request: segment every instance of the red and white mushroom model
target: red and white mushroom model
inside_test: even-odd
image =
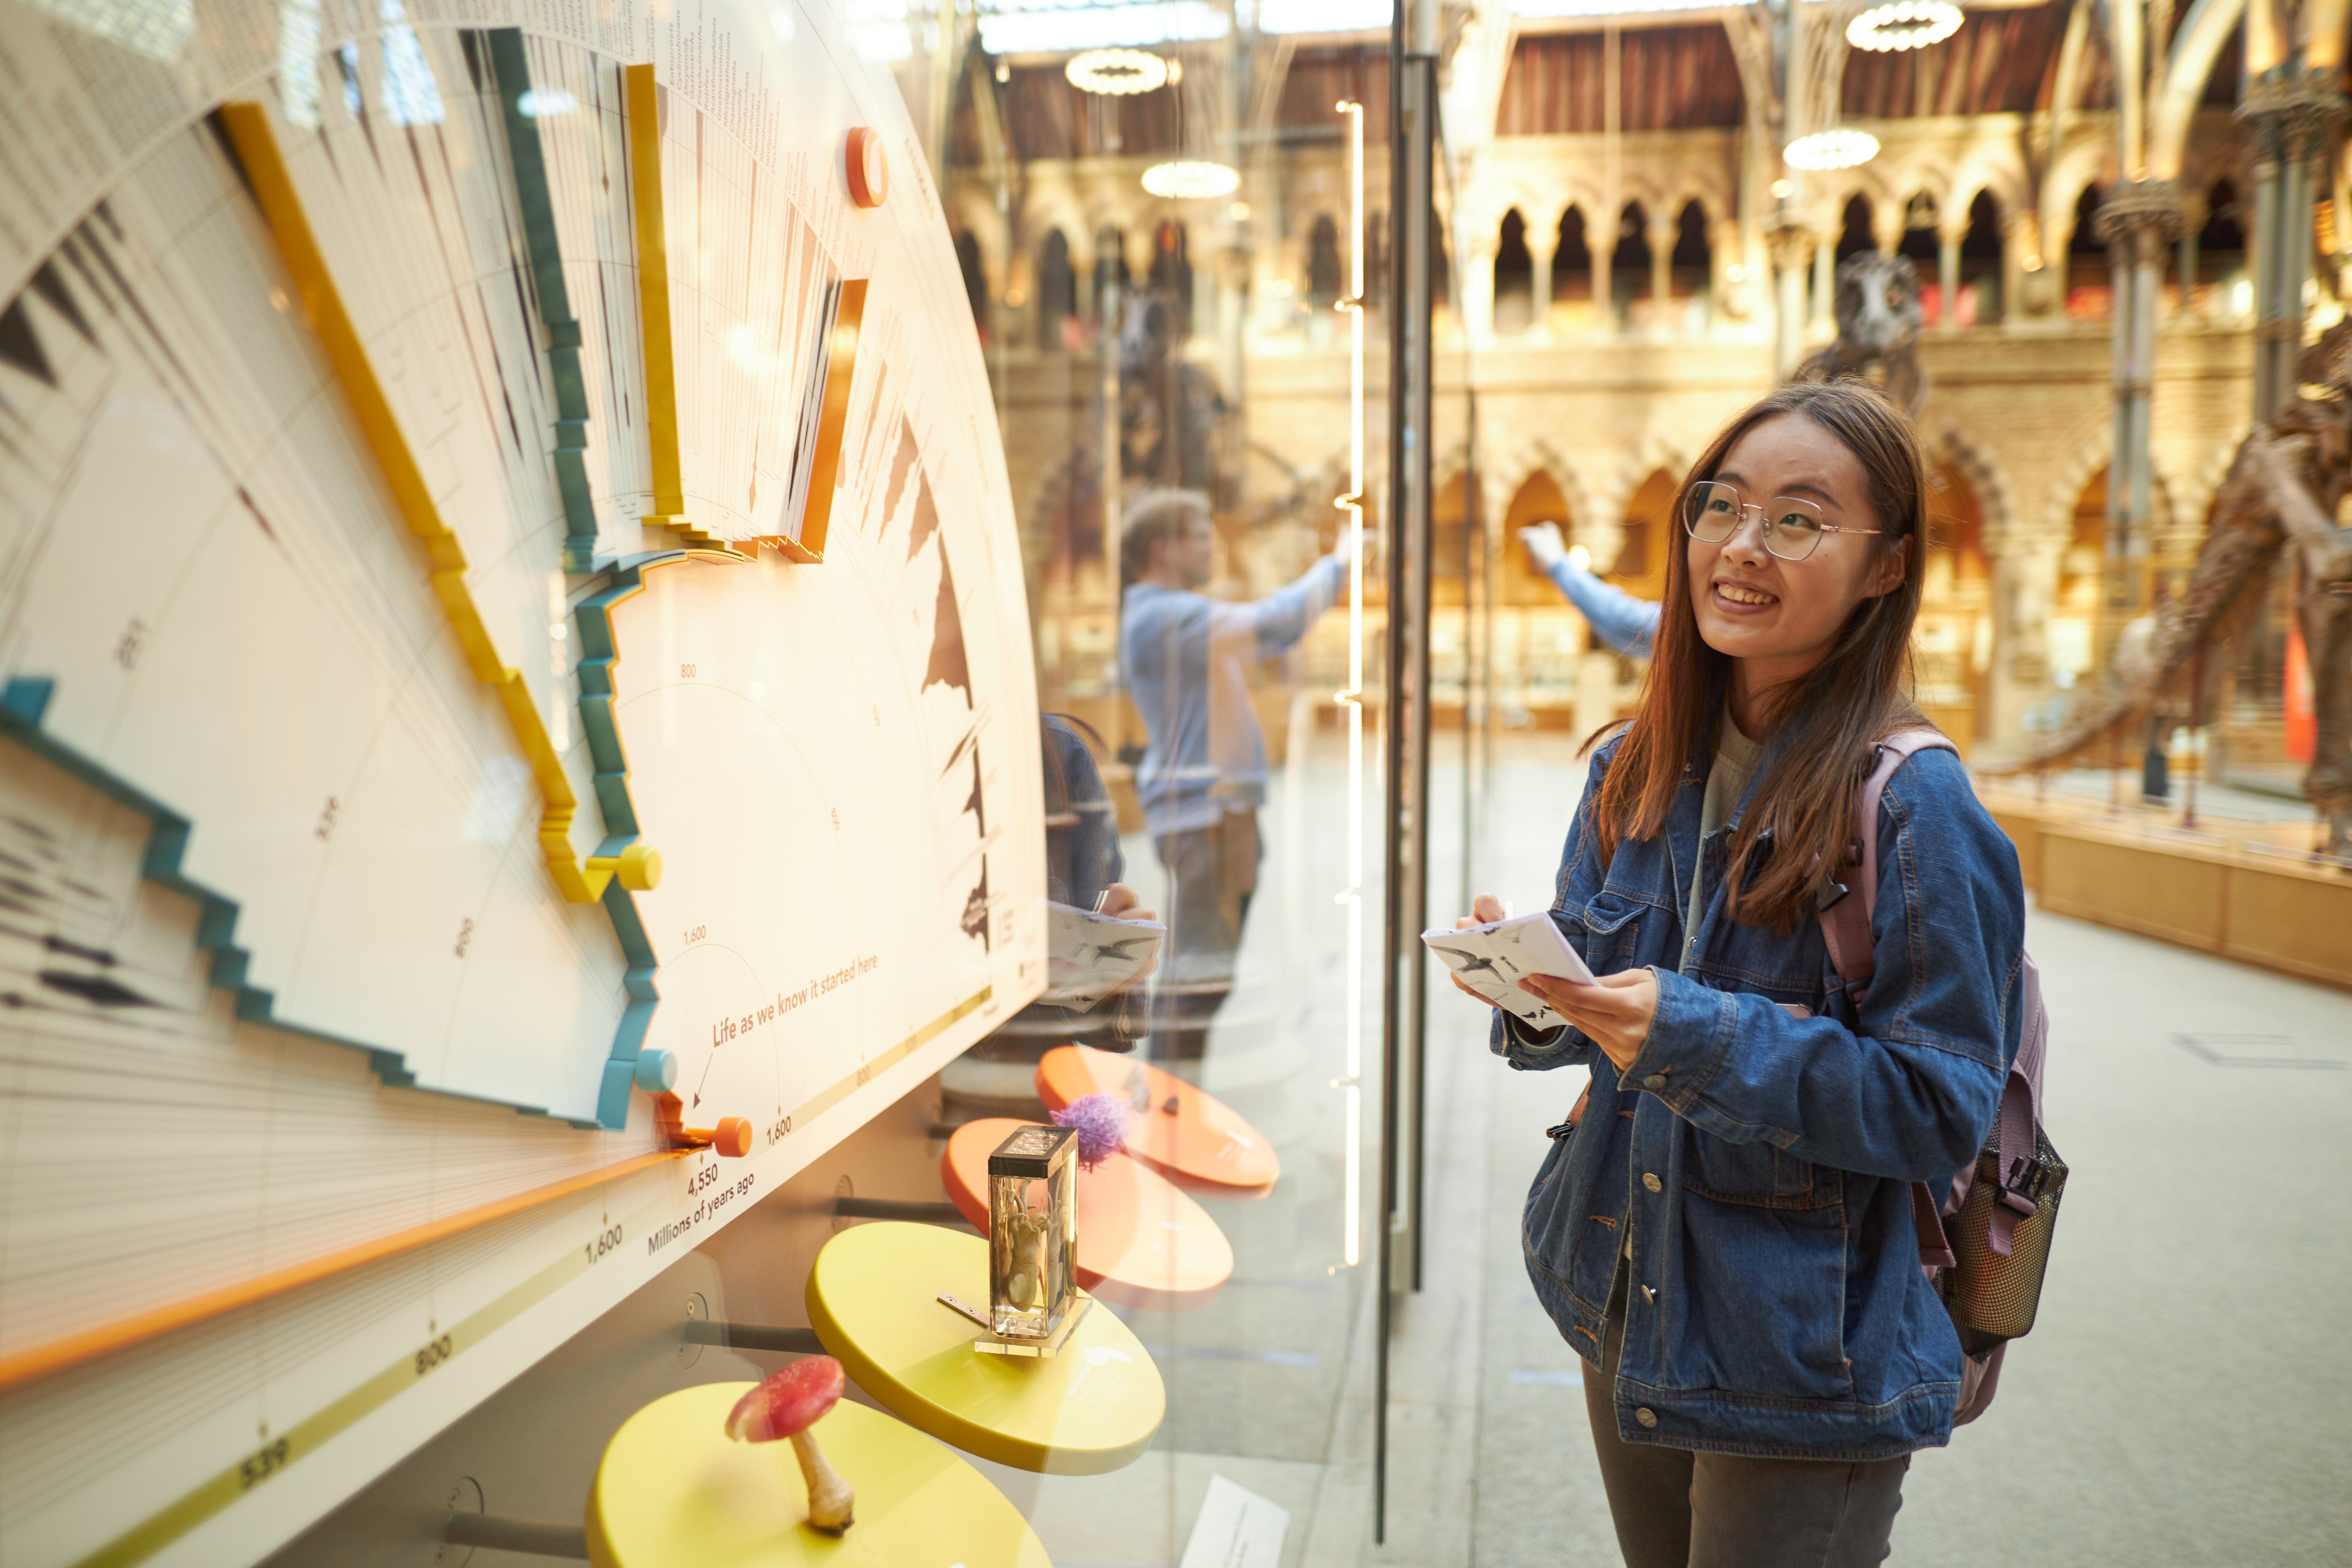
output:
[[[809,1500],[811,1528],[840,1536],[852,1523],[853,1489],[827,1463],[809,1429],[833,1409],[843,1391],[845,1377],[839,1361],[828,1356],[811,1356],[798,1361],[756,1385],[735,1405],[727,1422],[728,1436],[740,1441],[761,1442],[790,1438],[803,1473]]]

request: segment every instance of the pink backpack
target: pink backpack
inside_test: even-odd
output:
[[[1967,1355],[1955,1425],[1975,1420],[1993,1400],[2007,1341],[2024,1335],[2033,1324],[2067,1169],[2049,1143],[2040,1120],[2048,1028],[2036,967],[2028,955],[2021,965],[2023,1021],[2019,1049],[2005,1082],[1992,1137],[1973,1165],[1958,1173],[1940,1208],[1928,1184],[1910,1184],[1920,1265],[1946,1304]],[[1876,743],[1875,765],[1857,792],[1854,841],[1819,920],[1835,969],[1857,1006],[1875,972],[1870,922],[1878,876],[1876,815],[1885,783],[1905,760],[1921,749],[1958,750],[1942,733],[1923,728],[1901,732]]]

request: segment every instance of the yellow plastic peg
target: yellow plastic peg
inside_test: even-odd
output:
[[[586,864],[591,873],[603,873],[618,880],[623,888],[631,892],[649,891],[657,886],[662,875],[662,862],[660,852],[639,840],[630,844],[616,856],[594,855],[588,858]]]

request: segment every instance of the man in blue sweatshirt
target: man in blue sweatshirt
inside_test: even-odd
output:
[[[1532,560],[1585,617],[1597,636],[1614,652],[1634,657],[1647,657],[1662,610],[1657,603],[1633,596],[1597,577],[1564,541],[1557,524],[1545,522],[1519,529],[1520,537]]]
[[[1139,801],[1170,880],[1170,957],[1163,971],[1175,987],[1229,981],[1260,857],[1256,812],[1264,800],[1267,764],[1264,737],[1250,701],[1247,667],[1295,646],[1346,581],[1347,562],[1337,552],[1316,562],[1296,581],[1255,603],[1220,602],[1199,591],[1211,579],[1215,538],[1207,497],[1198,492],[1161,489],[1140,495],[1127,509],[1121,533],[1120,666],[1150,739],[1135,777]]]

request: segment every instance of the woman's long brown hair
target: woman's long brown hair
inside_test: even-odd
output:
[[[1742,413],[1719,434],[1694,465],[1683,487],[1714,478],[1733,444],[1762,422],[1789,413],[1807,418],[1841,441],[1862,466],[1881,535],[1874,543],[1879,552],[1908,549],[1900,586],[1858,603],[1821,665],[1769,695],[1765,726],[1780,744],[1732,839],[1727,873],[1729,914],[1744,923],[1790,930],[1812,916],[1817,892],[1845,861],[1856,789],[1869,768],[1874,741],[1926,722],[1911,700],[1910,639],[1922,596],[1927,481],[1924,456],[1909,418],[1866,382],[1844,380],[1785,385]],[[1733,660],[1706,644],[1696,627],[1678,495],[1671,526],[1662,615],[1639,707],[1600,785],[1593,820],[1603,865],[1623,839],[1650,839],[1662,831],[1688,764],[1704,764],[1731,687]]]

